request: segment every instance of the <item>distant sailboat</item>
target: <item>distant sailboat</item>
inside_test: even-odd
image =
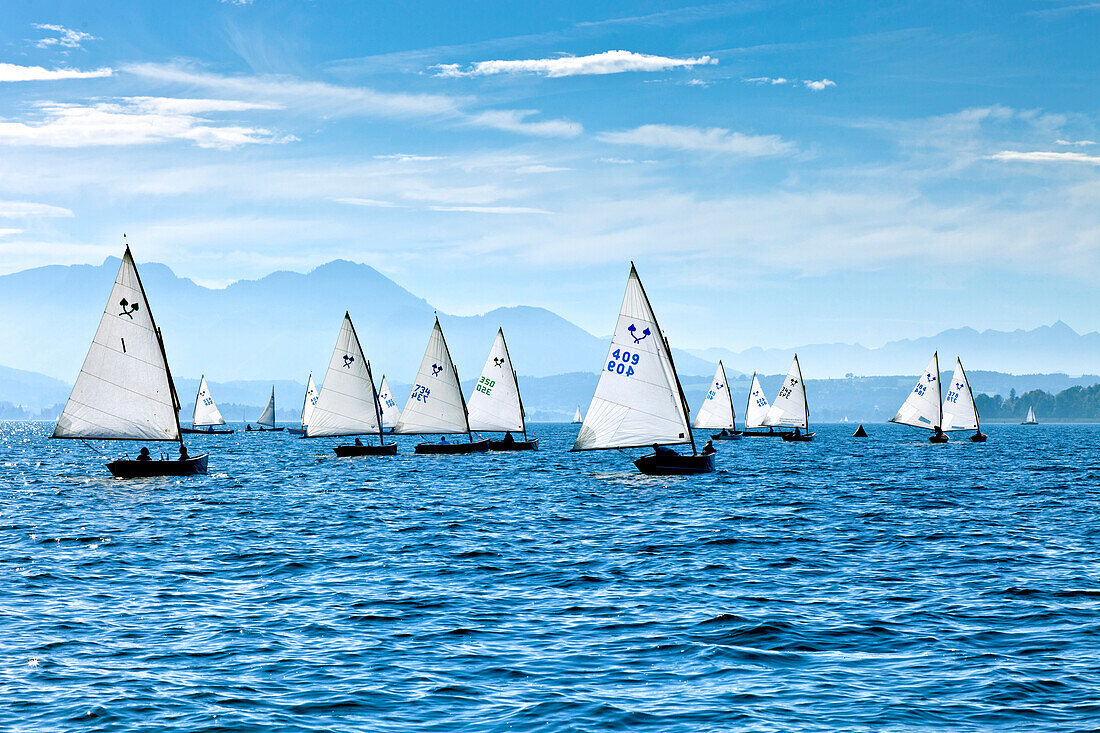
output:
[[[932,430],[934,434],[928,439],[934,443],[946,443],[949,437],[941,430],[943,422],[938,357],[938,351],[933,356],[922,375],[894,417],[889,421],[914,427]]]
[[[352,445],[338,445],[333,450],[341,457],[365,455],[396,455],[397,443],[384,444],[381,411],[369,363],[365,357],[349,314],[346,311],[320,392],[306,427],[306,438],[348,436],[378,434],[379,446],[364,445],[358,440]]]
[[[515,371],[512,365],[502,329],[498,327],[498,332],[479,379],[468,402],[469,423],[471,430],[481,432],[506,432],[503,440],[489,440],[489,450],[496,451],[538,450],[538,438],[528,440],[524,412]],[[510,434],[514,431],[523,433],[524,441],[516,441]]]
[[[579,406],[578,406],[575,411],[572,421],[573,424],[583,424],[583,418],[580,411]]]
[[[379,399],[382,413],[383,427],[386,432],[393,432],[397,425],[400,419],[401,413],[393,396],[385,376],[383,374],[379,391]]]
[[[794,428],[793,432],[783,436],[784,441],[811,441],[815,433],[808,432],[808,404],[798,358],[795,354],[789,371],[781,387],[764,420],[765,426]]]
[[[972,442],[986,442],[987,436],[980,431],[979,418],[971,389],[961,362],[958,357],[947,395],[944,400],[942,407],[942,429],[946,432],[958,430],[975,430],[974,434],[969,437]]]
[[[1026,418],[1021,424],[1032,425],[1039,424],[1033,409],[1030,405],[1028,411]]]
[[[310,416],[317,402],[318,392],[311,373],[308,377],[306,390],[304,396],[300,424],[300,428],[287,428],[287,432],[299,435],[305,435]]]
[[[762,385],[757,374],[754,372],[750,385],[744,421],[744,428],[740,434],[744,437],[782,437],[790,433],[787,431],[776,432],[773,427],[769,426],[766,432],[758,429],[766,426],[765,420],[770,409],[770,405],[763,390]]]
[[[740,437],[735,428],[735,414],[723,364],[720,360],[706,396],[692,424],[692,429],[720,430],[711,436],[713,440],[736,440]]]
[[[138,459],[123,459],[110,462],[106,466],[115,477],[126,478],[206,474],[208,454],[189,458],[182,440],[178,414],[179,404],[173,384],[160,331],[156,325],[130,250],[127,245],[109,300],[90,348],[52,437],[60,439],[170,441],[179,442],[179,460],[153,460],[144,447]]]
[[[660,475],[692,474],[713,471],[713,455],[697,453],[688,418],[689,410],[678,379],[669,346],[662,334],[636,270],[632,262],[620,313],[600,378],[572,451],[632,448],[660,446],[654,453],[637,459],[634,463],[642,473]],[[693,455],[681,455],[664,445],[691,444]]]
[[[463,454],[488,451],[488,438],[474,441],[457,371],[453,363],[437,317],[414,386],[399,419],[395,434],[443,435],[439,443],[419,443],[414,450],[419,454]],[[467,434],[468,443],[454,442],[448,443],[444,437],[449,434]]]
[[[256,421],[259,427],[253,429],[250,424],[246,426],[246,432],[272,432],[283,431],[284,427],[275,427],[275,391],[273,386],[269,400],[264,410],[261,415]]]
[[[213,426],[226,425],[225,421],[212,397],[204,375],[202,374],[196,398],[191,429],[181,427],[181,432],[188,434],[233,434],[233,429],[217,430]]]

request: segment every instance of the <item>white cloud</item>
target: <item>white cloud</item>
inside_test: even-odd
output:
[[[562,172],[572,170],[571,168],[550,166],[542,164],[534,164],[518,167],[516,170],[517,173],[524,174],[537,174],[558,172]]]
[[[80,48],[83,42],[91,40],[99,40],[94,36],[85,32],[66,28],[60,25],[48,24],[34,24],[35,29],[51,31],[58,35],[50,36],[37,40],[34,45],[40,48],[46,48],[54,46],[70,49]]]
[[[401,162],[413,162],[434,161],[443,160],[445,156],[433,156],[413,154],[392,154],[376,155],[372,157],[377,160],[395,160]]]
[[[469,124],[477,126],[542,137],[575,137],[583,131],[583,125],[565,119],[541,121],[527,121],[528,117],[539,113],[535,110],[488,110],[472,114],[469,118]]]
[[[761,84],[780,85],[789,83],[788,79],[781,77],[755,77],[745,79],[746,82]]]
[[[392,208],[403,208],[402,205],[389,201],[373,199],[352,197],[343,197],[335,199],[336,203],[365,207]]]
[[[464,68],[457,64],[446,64],[434,66],[437,76],[446,77],[485,76],[503,74],[535,74],[548,77],[563,77],[581,75],[602,75],[629,72],[649,72],[716,64],[718,59],[707,56],[696,58],[675,58],[637,53],[620,50],[614,50],[583,56],[564,56],[549,58],[514,60],[493,60],[476,62]]]
[[[73,212],[65,208],[40,203],[13,201],[0,201],[0,217],[12,218],[33,217],[56,217],[67,218],[73,216]]]
[[[1074,152],[1040,151],[1011,151],[1005,150],[987,157],[992,160],[1022,162],[1078,162],[1096,165],[1100,165],[1100,156],[1095,156]]]
[[[815,91],[821,91],[829,87],[837,87],[836,83],[826,78],[819,80],[805,80],[801,83],[806,87]]]
[[[0,237],[18,234],[22,233],[25,230],[17,228],[0,228]]]
[[[446,212],[462,212],[496,214],[551,214],[552,212],[536,208],[526,207],[504,206],[461,206],[433,205],[428,207],[431,211]]]
[[[1081,140],[1075,141],[1063,139],[1058,139],[1054,142],[1059,145],[1067,146],[1082,147],[1092,146],[1098,144],[1094,141],[1090,140]]]
[[[629,130],[599,133],[598,138],[609,143],[636,145],[655,148],[755,157],[789,154],[795,152],[795,146],[776,135],[750,135],[721,128],[705,128],[656,124],[651,124]]]
[[[93,78],[113,76],[113,69],[104,67],[99,69],[85,71],[64,68],[48,69],[38,66],[23,66],[7,63],[0,63],[0,82],[14,82]]]

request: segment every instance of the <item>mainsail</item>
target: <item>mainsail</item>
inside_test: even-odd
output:
[[[180,440],[179,420],[164,348],[130,251],[127,247],[109,299],[97,331],[68,401],[56,425],[53,437],[82,439],[171,441]]]
[[[349,315],[345,313],[342,324],[317,402],[306,428],[306,437],[326,437],[375,433],[380,433],[381,415],[369,363],[366,359]]]
[[[212,397],[204,375],[201,378],[193,414],[192,425],[198,426],[225,425],[225,421]]]
[[[274,428],[275,422],[275,395],[274,386],[273,386],[270,398],[263,412],[256,422],[261,425]]]
[[[657,444],[674,444],[693,443],[688,420],[688,410],[682,395],[669,348],[661,332],[636,270],[632,264],[618,320],[595,392],[572,450],[642,447]]]
[[[1025,422],[1031,424],[1037,423],[1037,419],[1034,412],[1033,407],[1029,406],[1028,412],[1026,417]]]
[[[512,365],[502,329],[498,329],[494,343],[468,403],[469,423],[471,430],[491,432],[523,431],[525,427],[517,380]]]
[[[469,433],[470,429],[465,405],[457,373],[450,356],[439,322],[437,317],[413,388],[394,431],[401,434],[436,434]]]
[[[972,393],[961,360],[957,358],[955,369],[942,408],[943,423],[941,428],[945,431],[960,430],[979,430],[979,421]]]
[[[395,428],[401,416],[401,412],[393,396],[385,376],[382,377],[380,388],[378,394],[382,416],[382,422],[383,428],[391,430]]]
[[[941,406],[941,392],[937,351],[934,355],[914,387],[897,413],[890,421],[915,427],[933,429],[942,425]]]
[[[317,403],[319,394],[310,372],[307,382],[307,388],[304,397],[303,406],[301,416],[301,427],[304,428],[309,424],[310,417]]]
[[[796,427],[805,430],[808,426],[808,408],[803,380],[800,369],[800,365],[796,354],[785,380],[764,419],[763,424],[770,427]]]
[[[749,429],[762,427],[766,424],[764,422],[770,407],[757,374],[754,372],[750,387],[746,410],[744,418],[744,428]]]
[[[579,424],[583,423],[583,418],[580,411],[579,406],[575,410],[574,418],[573,416],[572,422],[575,424]]]
[[[719,360],[715,374],[707,394],[692,425],[696,429],[727,429],[731,430],[735,428],[735,414],[723,364]]]

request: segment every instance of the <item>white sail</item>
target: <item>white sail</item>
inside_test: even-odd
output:
[[[934,353],[933,357],[905,401],[891,421],[916,427],[930,429],[942,425],[938,353]]]
[[[768,413],[770,405],[766,397],[759,379],[755,372],[750,385],[749,395],[744,420],[744,429],[764,427],[764,420]]]
[[[502,329],[498,329],[494,343],[468,403],[469,422],[471,430],[490,432],[524,431],[524,419],[517,382]]]
[[[275,423],[275,392],[273,387],[269,400],[263,412],[256,422],[261,425],[269,427],[274,427]]]
[[[796,354],[785,380],[764,419],[763,424],[769,427],[796,427],[805,430],[808,425],[808,410],[803,379],[801,373],[798,358]]]
[[[632,265],[618,320],[601,376],[572,450],[586,450],[650,446],[654,444],[677,444],[690,442],[691,438],[687,413],[669,351],[636,271]]]
[[[1033,410],[1033,409],[1030,405],[1025,421],[1028,423],[1037,423],[1037,419]]]
[[[583,423],[583,418],[580,411],[579,406],[575,409],[575,413],[572,422],[575,424],[579,424]]]
[[[212,397],[204,375],[201,378],[193,414],[192,425],[197,426],[224,425],[225,421]]]
[[[396,434],[440,434],[467,433],[469,429],[465,405],[457,373],[452,361],[439,323],[437,318],[428,345],[414,385],[395,429]]]
[[[101,321],[74,387],[53,434],[55,438],[139,440],[178,440],[180,436],[178,414],[163,347],[132,256],[127,248]]]
[[[369,365],[366,359],[349,315],[345,313],[342,324],[317,402],[306,428],[306,437],[326,437],[374,433],[380,432],[379,419],[380,413]]]
[[[382,378],[380,389],[378,394],[382,413],[383,427],[389,431],[395,428],[401,416],[401,413],[384,374]]]
[[[942,407],[942,427],[943,431],[962,430],[978,430],[979,425],[977,412],[973,397],[961,360],[957,358],[955,369]]]
[[[720,360],[707,394],[692,425],[696,429],[727,429],[731,430],[735,428],[735,415],[723,364]]]
[[[319,393],[310,372],[307,382],[307,388],[304,397],[303,406],[301,416],[301,427],[304,428],[309,424],[310,417],[317,403]]]

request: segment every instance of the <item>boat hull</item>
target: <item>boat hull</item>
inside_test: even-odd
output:
[[[198,456],[184,460],[151,460],[145,461],[126,459],[117,460],[107,464],[108,469],[115,477],[128,479],[137,478],[201,475],[207,474],[207,466],[209,454],[203,454]]]
[[[968,438],[972,442],[978,443],[987,441],[987,435],[977,432]]]
[[[656,454],[649,454],[634,461],[635,466],[645,475],[689,475],[714,472],[713,454],[707,455],[683,455],[675,453],[662,453]]]
[[[783,436],[783,440],[787,442],[811,442],[816,433],[807,433],[796,435],[792,433]]]
[[[741,431],[733,431],[725,434],[719,433],[710,435],[712,440],[741,440]]]
[[[296,435],[305,435],[306,431],[302,428],[286,428],[286,432]]]
[[[746,430],[741,431],[741,437],[758,437],[781,438],[794,434],[790,431],[782,431],[758,432]]]
[[[397,444],[395,443],[380,445],[339,445],[334,447],[335,454],[339,457],[372,456],[391,456],[397,454]]]
[[[281,432],[285,430],[285,427],[268,428],[260,427],[255,427],[250,430],[246,429],[244,432],[256,433],[257,432]]]
[[[529,451],[538,449],[539,438],[535,438],[530,440],[522,441],[489,440],[489,450],[495,452]]]
[[[180,430],[182,434],[205,435],[223,435],[232,434],[236,431],[232,429],[224,430],[206,430],[190,428],[185,428],[181,427]]]
[[[425,455],[454,455],[469,454],[481,452],[487,452],[489,449],[489,440],[487,439],[464,443],[457,442],[453,443],[424,443],[416,445],[414,453]]]
[[[935,444],[941,444],[949,442],[949,437],[945,434],[942,433],[938,435],[934,434],[929,437],[929,442]]]
[[[1023,425],[1036,425],[1039,423],[1036,421],[1024,421],[1019,424]]]

